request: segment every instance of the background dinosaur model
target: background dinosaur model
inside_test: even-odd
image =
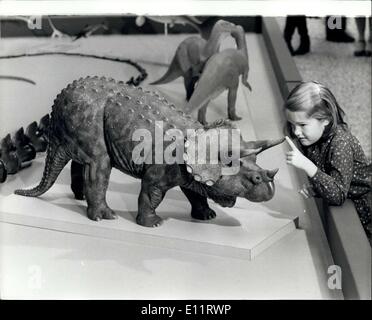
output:
[[[195,85],[198,80],[207,60],[214,54],[219,51],[221,41],[223,37],[236,31],[237,26],[234,24],[224,20],[218,20],[214,25],[210,34],[208,41],[198,36],[192,36],[187,38],[180,43],[169,67],[165,74],[159,79],[151,83],[153,85],[169,83],[181,76],[184,78],[184,82],[186,93],[186,99],[189,100],[194,90]]]
[[[105,23],[99,23],[101,24],[91,25],[87,25],[77,34],[73,40],[74,41],[75,41],[83,37],[86,38],[88,37],[101,28],[106,31],[108,30],[108,28]]]
[[[5,166],[7,173],[8,174],[14,174],[21,170],[22,166],[22,162],[18,155],[16,146],[14,144],[11,138],[10,134],[7,135],[7,136],[2,139],[1,144],[0,157],[2,161]]]
[[[36,152],[45,152],[47,148],[47,142],[43,134],[42,130],[40,130],[36,121],[34,121],[27,127],[26,132],[27,137],[29,138],[32,145],[35,149]]]
[[[0,183],[2,183],[6,181],[7,177],[7,170],[5,165],[3,161],[0,158]]]
[[[36,157],[36,153],[46,151],[47,145],[47,140],[45,137],[48,126],[49,115],[45,115],[40,122],[40,127],[35,121],[28,126],[25,134],[23,127],[22,127],[15,132],[13,140],[9,134],[1,140],[0,147],[0,183],[5,182],[8,174],[15,174],[22,169],[31,166],[31,161]]]
[[[236,113],[235,106],[240,75],[241,81],[249,90],[252,90],[248,80],[249,65],[248,54],[244,31],[241,26],[237,26],[236,30],[230,34],[236,39],[238,48],[236,49],[227,49],[215,54],[208,60],[196,87],[194,92],[186,105],[186,112],[190,112],[199,109],[198,118],[199,122],[206,124],[206,113],[208,102],[216,97],[225,90],[228,89],[228,118],[231,120],[238,120],[242,119]]]
[[[167,34],[167,26],[172,27],[177,24],[185,25],[189,25],[193,27],[196,31],[201,32],[200,26],[198,26],[202,23],[196,17],[184,15],[180,16],[152,16],[147,15],[143,16],[138,16],[135,21],[136,25],[140,27],[144,25],[146,18],[153,21],[164,24],[165,28],[165,34]]]
[[[36,150],[32,144],[30,139],[28,136],[24,134],[24,130],[22,126],[15,134],[14,138],[14,142],[16,149],[17,154],[22,163],[30,161],[36,158]]]
[[[161,123],[165,132],[161,155],[171,143],[179,143],[165,138],[171,128],[185,134],[188,129],[196,130],[197,135],[203,134],[207,130],[215,130],[221,128],[233,128],[229,123],[216,124],[215,128],[211,127],[204,128],[201,124],[156,93],[149,92],[111,79],[89,77],[76,80],[61,91],[54,102],[49,128],[49,141],[43,177],[39,185],[31,190],[15,190],[16,194],[33,197],[42,195],[53,185],[61,171],[70,159],[84,166],[84,193],[88,204],[87,213],[89,218],[95,220],[115,218],[115,214],[106,204],[106,193],[112,166],[136,178],[142,179],[138,205],[137,223],[144,226],[158,226],[162,221],[155,211],[169,189],[178,185],[192,204],[192,217],[199,219],[211,219],[216,215],[207,202],[208,197],[223,206],[233,206],[238,196],[254,201],[266,201],[272,198],[274,194],[273,178],[278,170],[263,170],[255,164],[256,154],[283,141],[283,139],[273,141],[241,142],[243,158],[236,175],[222,175],[222,163],[200,165],[187,162],[170,164],[143,161],[138,163],[132,154],[139,143],[132,138],[137,129],[144,129],[151,133],[151,137],[156,137],[157,126]],[[151,148],[144,151],[144,159],[153,159],[156,155],[159,139],[151,139]],[[182,139],[182,144],[189,142]]]

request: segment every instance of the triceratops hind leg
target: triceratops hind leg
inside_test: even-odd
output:
[[[103,219],[114,219],[117,217],[113,210],[108,207],[106,200],[106,192],[108,187],[109,179],[112,167],[111,165],[110,158],[106,155],[92,161],[85,165],[84,170],[84,187],[85,197],[87,201],[88,206],[87,211],[88,218],[92,219],[97,221]]]
[[[138,200],[138,214],[136,218],[136,222],[140,225],[148,227],[156,227],[161,225],[163,221],[162,218],[156,215],[155,209],[159,206],[164,197],[166,192],[158,187],[154,185],[150,185],[147,181],[142,180],[141,191]]]
[[[74,193],[75,199],[79,200],[83,200],[85,199],[84,190],[84,165],[79,163],[75,161],[71,161],[71,189]]]
[[[189,189],[187,189],[183,187],[181,187],[181,189],[186,196],[187,198],[190,202],[192,207],[191,216],[196,219],[201,220],[208,220],[212,219],[216,217],[216,213],[211,209],[210,208],[208,204],[207,198]]]

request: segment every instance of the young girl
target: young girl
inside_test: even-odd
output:
[[[299,142],[301,153],[290,139],[286,138],[292,149],[286,155],[288,164],[305,171],[311,183],[311,188],[302,192],[307,196],[311,195],[323,198],[331,205],[342,205],[347,197],[353,201],[367,236],[371,237],[372,184],[371,180],[372,165],[368,162],[359,142],[350,132],[344,120],[344,114],[330,90],[315,81],[301,83],[291,92],[285,104],[285,112],[287,120],[287,129],[290,136]]]

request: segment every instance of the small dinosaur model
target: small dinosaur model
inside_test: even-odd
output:
[[[242,120],[236,113],[235,106],[240,75],[242,84],[251,91],[251,87],[248,81],[249,63],[248,58],[248,54],[244,31],[241,26],[237,26],[237,30],[230,34],[237,40],[237,49],[227,49],[215,54],[208,60],[196,87],[190,99],[186,105],[186,112],[190,113],[194,110],[199,109],[198,118],[199,122],[206,124],[206,112],[209,101],[215,98],[225,90],[228,89],[228,99],[227,101],[228,115],[229,120]]]
[[[14,138],[14,142],[16,149],[17,154],[22,163],[31,161],[31,160],[35,159],[36,155],[36,151],[34,147],[31,143],[31,141],[28,136],[25,135],[23,127],[21,127],[15,134]]]
[[[147,15],[143,16],[138,16],[135,21],[136,25],[140,27],[144,25],[145,21],[146,18],[153,21],[164,24],[164,25],[168,25],[172,28],[175,24],[188,25],[189,25],[199,32],[200,32],[200,27],[201,21],[200,21],[196,18],[192,16],[183,15],[181,16],[154,16]]]
[[[15,190],[16,194],[35,197],[41,195],[51,188],[63,168],[71,159],[84,168],[84,173],[71,178],[80,180],[71,183],[82,183],[87,204],[87,215],[91,220],[114,219],[116,215],[106,202],[106,195],[111,169],[115,168],[134,177],[141,179],[141,189],[138,200],[138,214],[136,218],[137,223],[143,226],[151,227],[160,225],[162,220],[155,211],[169,189],[179,186],[190,202],[192,207],[191,216],[197,219],[212,219],[217,214],[208,206],[207,197],[224,206],[233,206],[238,196],[256,202],[270,200],[274,194],[274,185],[273,180],[277,170],[263,170],[256,163],[256,154],[282,142],[284,139],[246,142],[241,139],[240,147],[240,161],[235,174],[224,174],[222,170],[230,168],[230,164],[195,161],[190,160],[195,146],[195,139],[215,129],[220,136],[223,128],[232,133],[233,125],[229,122],[223,121],[212,126],[205,127],[157,93],[146,91],[139,87],[129,86],[121,81],[96,77],[87,77],[76,80],[63,89],[54,101],[49,128],[49,141],[43,176],[38,186],[29,190]],[[169,146],[185,147],[186,152],[181,154],[181,161],[164,162]],[[230,143],[221,147],[222,152],[233,151],[234,146]],[[137,153],[139,145],[147,141],[147,147]],[[184,139],[192,131],[194,139]],[[136,135],[141,131],[149,134],[140,137]],[[176,138],[172,131],[181,134],[181,139]],[[155,138],[159,129],[163,138]],[[202,154],[198,150],[196,158],[201,160]],[[159,155],[163,157],[160,162],[156,160]]]
[[[92,34],[98,30],[102,28],[104,30],[108,30],[108,28],[105,23],[99,23],[101,24],[91,25],[87,25],[77,34],[73,40],[74,42],[82,37],[84,37],[85,38],[90,36]]]
[[[26,132],[27,137],[30,139],[31,143],[35,149],[36,152],[45,152],[47,148],[47,144],[46,140],[43,136],[42,132],[39,130],[38,125],[36,121],[34,121],[27,127]]]
[[[49,36],[52,38],[63,38],[70,37],[70,35],[64,33],[57,29],[53,23],[49,16],[48,15],[47,19],[49,23],[51,28],[52,28],[52,34]]]
[[[40,25],[38,26],[35,25],[35,16],[8,16],[5,18],[1,20],[18,21],[22,21],[26,23],[27,23],[28,27],[31,31],[32,32],[35,30],[43,29],[42,27],[42,23],[41,16],[39,17]],[[55,27],[52,21],[48,15],[47,18],[49,25],[52,30],[52,32],[50,36],[52,38],[63,38],[70,37],[69,35],[62,32]]]
[[[41,118],[39,123],[38,130],[42,137],[48,142],[48,132],[49,128],[50,118],[49,114],[47,114]]]
[[[9,174],[14,174],[18,172],[22,167],[22,163],[17,153],[17,149],[12,140],[10,134],[9,134],[4,138],[2,139],[1,144],[1,150],[0,157],[5,166],[8,175]]]
[[[7,177],[7,172],[6,167],[3,161],[0,158],[0,183],[2,183],[6,181]]]
[[[192,36],[187,38],[180,43],[169,67],[165,74],[159,79],[151,83],[153,85],[169,83],[181,76],[184,78],[184,84],[186,92],[186,100],[189,100],[194,90],[195,85],[198,80],[207,60],[213,55],[219,51],[221,41],[223,37],[235,31],[236,35],[237,26],[234,24],[224,20],[218,20],[214,25],[210,34],[208,41],[198,36]]]

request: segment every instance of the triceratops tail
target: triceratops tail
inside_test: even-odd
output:
[[[168,83],[176,79],[182,75],[182,71],[177,61],[177,55],[175,55],[167,71],[162,77],[155,81],[149,84],[153,85],[162,84]]]
[[[36,197],[41,195],[51,188],[60,173],[70,159],[70,157],[66,155],[66,153],[62,145],[57,146],[54,144],[50,143],[48,147],[46,159],[45,166],[42,179],[39,185],[32,189],[27,190],[21,189],[15,190],[15,194],[25,196],[32,197]]]

